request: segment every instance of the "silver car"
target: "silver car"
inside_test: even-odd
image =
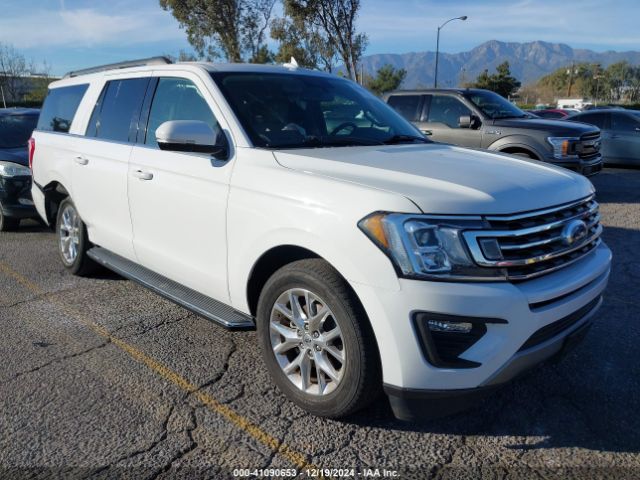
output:
[[[640,165],[640,110],[604,109],[606,110],[591,110],[568,116],[566,120],[586,123],[598,126],[601,131],[602,144],[601,150],[605,163],[616,164]]]

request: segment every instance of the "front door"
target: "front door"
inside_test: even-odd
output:
[[[609,147],[611,161],[629,164],[640,164],[640,118],[636,119],[633,115],[625,113],[611,112],[610,116],[611,120],[611,124],[610,131],[607,131]]]
[[[425,106],[429,105],[423,122],[419,123],[418,127],[432,139],[437,142],[447,143],[460,146],[478,148],[481,146],[482,136],[480,128],[460,128],[459,121],[461,116],[470,116],[474,114],[463,102],[454,95],[440,94],[432,94],[429,102],[425,102]]]
[[[141,265],[195,290],[223,302],[228,302],[227,272],[226,213],[232,162],[220,161],[207,154],[164,151],[159,149],[154,132],[162,123],[172,120],[198,120],[207,122],[218,135],[225,135],[215,116],[205,87],[197,76],[185,73],[183,77],[159,77],[149,112],[146,135],[142,135],[132,152],[128,177],[130,210],[133,227],[133,244],[138,261]]]

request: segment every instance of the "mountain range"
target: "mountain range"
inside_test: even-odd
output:
[[[617,52],[613,51],[600,52],[584,49],[575,49],[565,44],[537,41],[525,43],[507,42],[490,40],[468,51],[453,54],[440,52],[438,82],[440,87],[455,87],[465,82],[472,81],[484,70],[494,71],[495,67],[504,61],[509,61],[512,74],[524,84],[533,83],[541,77],[562,67],[581,62],[598,63],[604,67],[623,60],[635,65],[640,65],[640,51]],[[396,68],[403,68],[408,72],[401,88],[433,87],[435,63],[435,52],[428,51],[399,54],[378,54],[365,56],[361,61],[364,71],[373,76],[377,70],[386,64],[390,64]]]

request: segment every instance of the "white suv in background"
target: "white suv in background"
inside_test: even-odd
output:
[[[534,161],[432,143],[384,103],[350,80],[293,66],[220,65],[151,59],[76,72],[52,84],[29,148],[34,180],[33,197],[41,217],[55,226],[62,262],[73,274],[87,274],[99,263],[228,328],[256,329],[264,361],[274,381],[289,399],[315,415],[341,417],[369,404],[383,388],[397,417],[407,420],[452,412],[483,393],[563,350],[587,330],[599,305],[609,276],[611,252],[600,238],[602,229],[591,182],[574,173]]]

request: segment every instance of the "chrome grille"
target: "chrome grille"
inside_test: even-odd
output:
[[[485,216],[488,226],[486,230],[467,231],[463,234],[475,262],[480,266],[503,269],[507,278],[514,281],[523,280],[546,274],[566,266],[578,260],[596,248],[599,243],[602,230],[597,201],[590,197],[574,203],[530,213],[508,216]]]

